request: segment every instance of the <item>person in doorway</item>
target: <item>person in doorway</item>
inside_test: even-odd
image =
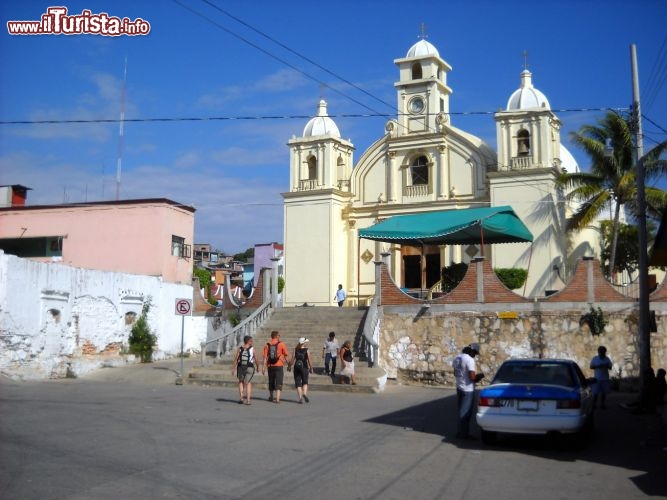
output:
[[[263,353],[262,375],[268,370],[269,401],[279,404],[282,390],[284,375],[284,364],[286,364],[289,353],[286,346],[280,339],[280,333],[277,331],[271,331],[271,340],[264,346]]]
[[[609,373],[613,364],[610,358],[606,356],[607,348],[602,345],[598,347],[598,354],[592,358],[590,365],[590,369],[594,370],[594,376],[596,380],[595,384],[593,386],[593,396],[594,394],[593,407],[597,408],[598,399],[600,399],[600,409],[606,409],[606,395],[611,392],[611,385]]]
[[[257,363],[253,343],[253,338],[250,336],[245,336],[243,340],[243,344],[236,353],[232,366],[232,375],[235,371],[238,380],[239,398],[239,404],[243,404],[245,395],[245,405],[251,405],[251,383]]]
[[[356,385],[355,367],[351,347],[351,341],[346,340],[340,350],[339,354],[342,364],[342,368],[340,374],[340,382]]]
[[[339,284],[337,289],[335,293],[334,299],[338,304],[339,307],[343,307],[344,302],[346,298],[346,293],[344,289],[343,288],[342,284]]]
[[[299,403],[301,404],[310,402],[308,395],[308,386],[309,374],[313,373],[313,363],[307,346],[309,339],[301,336],[288,364],[288,371],[293,370],[295,385],[299,399]]]
[[[338,343],[335,338],[335,332],[330,332],[327,340],[326,340],[322,349],[322,356],[324,360],[325,374],[327,375],[334,376],[336,371],[337,359],[338,352],[340,347]]]
[[[459,355],[457,355],[452,364],[456,381],[457,402],[458,416],[456,437],[460,439],[475,439],[469,433],[470,422],[473,412],[474,402],[475,384],[483,378],[485,374],[476,372],[476,364],[474,359],[479,353],[480,348],[478,343],[472,343],[465,347]]]

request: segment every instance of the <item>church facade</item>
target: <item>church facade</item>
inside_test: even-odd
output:
[[[560,142],[560,120],[551,110],[547,98],[533,86],[530,72],[523,70],[519,89],[512,93],[504,110],[496,113],[497,152],[473,134],[454,127],[449,111],[452,90],[446,82],[451,68],[432,44],[422,39],[411,47],[405,57],[394,60],[399,72],[396,84],[397,118],[387,121],[383,135],[365,151],[354,165],[354,144],[341,138],[340,130],[328,114],[326,101],[319,102],[317,115],[306,124],[302,136],[290,139],[290,191],[283,193],[284,207],[285,278],[284,305],[335,305],[334,292],[340,283],[348,291],[348,304],[367,304],[374,294],[375,263],[388,253],[390,271],[397,285],[405,290],[425,290],[439,281],[442,267],[483,255],[496,268],[527,268],[528,280],[521,294],[537,297],[563,286],[558,272],[567,265],[564,201],[555,179],[563,169],[576,167],[574,160]],[[399,215],[504,205],[510,205],[534,235],[534,242],[493,245],[428,245],[418,248],[360,239],[357,232],[395,215]]]

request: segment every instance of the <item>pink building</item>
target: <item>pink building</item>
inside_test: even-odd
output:
[[[163,198],[33,206],[23,205],[0,208],[0,249],[7,254],[47,262],[55,262],[77,267],[143,275],[160,276],[167,282],[191,284],[192,270],[192,247],[194,232],[194,208]]]

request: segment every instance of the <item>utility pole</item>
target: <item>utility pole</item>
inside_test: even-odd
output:
[[[648,267],[647,244],[645,183],[645,168],[643,158],[642,116],[641,112],[636,49],[636,45],[632,44],[631,49],[632,84],[633,88],[632,122],[635,135],[635,160],[637,168],[636,178],[637,188],[639,247],[639,308],[638,331],[640,378],[643,386],[643,376],[646,370],[651,367],[650,338],[649,316],[650,312],[648,282]]]

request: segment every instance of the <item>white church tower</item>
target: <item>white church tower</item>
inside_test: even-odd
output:
[[[349,181],[352,169],[354,147],[351,142],[341,139],[339,130],[335,123],[328,115],[326,102],[320,99],[317,115],[306,124],[301,137],[293,137],[288,143],[290,151],[290,191],[282,195],[284,199],[285,254],[285,289],[283,303],[288,304],[331,305],[334,292],[338,284],[347,281],[348,257],[347,251],[337,251],[335,242],[347,239],[349,228],[342,214],[351,197]]]
[[[563,272],[566,259],[565,211],[562,193],[556,182],[563,166],[561,158],[572,156],[561,146],[560,135],[561,122],[552,111],[545,95],[533,86],[531,73],[526,68],[521,74],[521,86],[510,96],[505,110],[495,113],[498,167],[496,172],[489,172],[491,206],[510,205],[534,235],[533,244],[514,244],[509,248],[495,248],[493,254],[493,268],[522,268],[528,270],[528,278],[525,289],[527,296],[542,296],[549,291],[563,288],[559,274]]]

